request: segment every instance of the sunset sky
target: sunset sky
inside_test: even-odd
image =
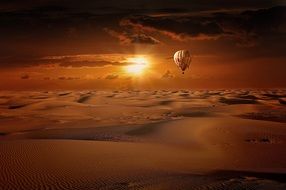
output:
[[[68,0],[57,1],[51,0],[26,1],[20,0],[1,0],[0,5],[0,76],[1,80],[0,89],[6,90],[57,89],[112,89],[116,90],[141,88],[145,89],[201,88],[271,88],[286,87],[286,1],[268,0],[188,0],[120,0]],[[189,70],[183,75],[173,62],[173,56],[176,51],[184,48],[191,52],[193,59]],[[142,68],[133,65],[144,64]]]

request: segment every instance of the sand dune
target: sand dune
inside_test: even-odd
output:
[[[286,157],[286,108],[283,103],[286,94],[286,90],[240,90],[212,90],[192,91],[188,90],[170,91],[166,90],[150,91],[77,91],[21,92],[0,92],[0,189],[212,189],[285,189]]]
[[[25,141],[16,141],[4,142],[0,144],[0,150],[6,154],[1,155],[1,161],[2,171],[0,175],[1,189],[21,189],[18,187],[29,189],[71,189],[75,188],[84,189],[95,189],[99,188],[108,189],[122,188],[141,189],[139,188],[154,189],[160,188],[169,189],[173,188],[180,189],[228,189],[233,187],[238,189],[257,188],[268,188],[281,189],[285,188],[285,174],[261,172],[238,172],[234,171],[222,172],[205,172],[197,163],[203,163],[204,155],[200,156],[195,164],[192,160],[199,156],[187,156],[181,153],[186,153],[186,151],[174,148],[151,144],[124,143],[114,142],[67,141],[43,141],[45,140],[29,141]]]

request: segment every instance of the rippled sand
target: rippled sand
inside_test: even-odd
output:
[[[0,92],[0,189],[215,189],[286,189],[286,107],[285,102],[286,90],[237,90],[169,91],[165,90],[159,91],[58,91],[36,92]]]

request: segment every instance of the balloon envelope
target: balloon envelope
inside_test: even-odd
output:
[[[190,52],[187,50],[181,50],[177,51],[174,55],[174,61],[177,66],[184,72],[187,68],[189,68],[191,61],[192,60]]]

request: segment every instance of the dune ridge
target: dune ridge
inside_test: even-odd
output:
[[[27,91],[19,92],[0,92],[0,189],[156,189],[208,189],[212,190],[237,189],[285,189],[286,163],[286,121],[286,108],[282,101],[286,95],[286,90],[282,89],[268,90],[238,90],[206,90],[194,91],[190,90],[124,91],[60,91],[38,92]]]

